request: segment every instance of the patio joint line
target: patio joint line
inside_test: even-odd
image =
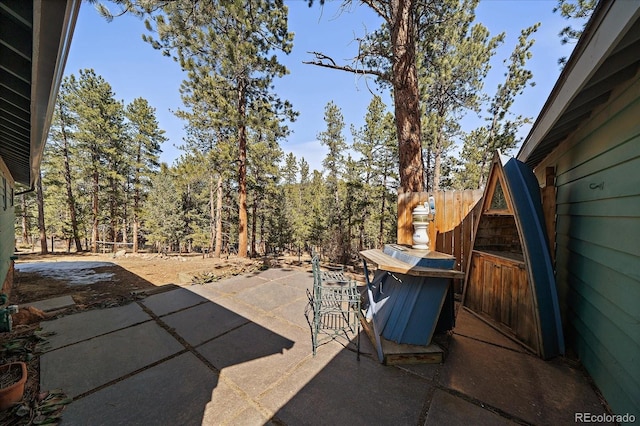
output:
[[[65,344],[65,345],[57,347],[53,349],[47,350],[41,353],[43,354],[52,352],[75,345],[79,343],[85,342],[101,337],[120,331],[133,327],[149,322],[153,320],[153,317],[148,319],[135,323],[106,332],[92,336],[88,338]]]
[[[506,419],[525,426],[534,426],[534,424],[515,415],[509,413],[501,409],[464,393],[441,385],[435,384],[434,387],[453,396],[464,400],[482,409],[486,410]]]
[[[217,375],[221,377],[221,371],[216,368],[211,362],[198,352],[194,346],[189,343],[172,328],[166,323],[161,318],[148,308],[139,302],[143,310],[149,314],[155,320],[158,325],[166,331],[180,343],[183,345],[186,351],[190,352],[206,365],[208,369],[209,369]],[[228,333],[229,331],[213,338],[214,339]],[[247,324],[245,323],[241,325]],[[237,327],[233,329],[239,328]],[[201,344],[207,343],[205,342]]]
[[[230,384],[238,391],[262,414],[266,417],[272,417],[275,415],[268,410],[267,410],[255,401],[247,394],[239,388],[230,380],[207,359],[197,351],[197,349],[178,334],[156,314],[140,302],[137,302],[143,307],[141,308],[152,317],[160,327],[164,329],[171,335],[181,344],[185,347],[185,350],[181,351],[180,354],[190,352],[210,370],[217,376],[218,380],[224,380],[228,385]],[[245,325],[251,322],[249,319],[248,321],[211,339],[209,341],[224,335]]]
[[[237,330],[242,327],[243,327],[248,324],[252,323],[253,322],[247,319],[247,321],[243,323],[229,329],[222,333],[203,341],[203,342],[197,344],[197,345],[193,346],[194,349],[202,346],[216,339],[226,335]]]
[[[427,420],[430,408],[432,403],[433,397],[437,388],[437,382],[439,379],[440,373],[440,369],[437,369],[434,375],[432,380],[428,380],[420,375],[424,380],[431,382],[428,387],[424,402],[420,410],[418,421],[418,425],[426,425]]]
[[[172,359],[184,354],[188,352],[188,349],[183,349],[173,354],[168,356],[147,365],[108,382],[98,386],[90,390],[75,396],[71,399],[74,402],[120,382],[140,373]]]
[[[159,318],[165,317],[171,315],[199,306],[206,303],[208,303],[211,301],[205,300],[200,302],[193,305],[181,308],[174,311],[172,311],[165,313],[161,315],[156,315],[154,312],[153,315],[158,317]],[[141,303],[145,303],[142,300]]]

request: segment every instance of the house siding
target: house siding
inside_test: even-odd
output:
[[[616,414],[632,413],[640,416],[640,122],[640,78],[637,76],[613,94],[610,101],[591,118],[587,124],[561,145],[536,168],[539,180],[546,166],[556,167],[556,275],[567,346],[575,352]]]
[[[0,158],[0,283],[3,292],[9,292],[11,277],[10,272],[13,266],[13,260],[10,258],[13,256],[15,247],[15,240],[14,223],[15,221],[12,192],[14,187],[13,181],[5,165]]]

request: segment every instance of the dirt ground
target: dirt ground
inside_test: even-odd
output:
[[[186,285],[203,281],[221,279],[229,276],[256,271],[281,263],[297,263],[295,259],[247,259],[232,257],[219,259],[205,258],[201,255],[175,255],[163,256],[159,254],[135,254],[129,253],[122,255],[84,253],[86,254],[51,254],[47,255],[33,254],[19,254],[16,263],[16,272],[10,298],[11,303],[23,305],[37,301],[65,295],[71,295],[79,308],[88,307],[105,307],[121,303],[132,298],[132,292],[171,284]],[[108,277],[95,283],[80,285],[70,283],[65,277],[54,277],[43,275],[38,272],[20,272],[20,264],[38,262],[73,262],[108,262],[108,265],[90,268],[98,275],[104,275]]]

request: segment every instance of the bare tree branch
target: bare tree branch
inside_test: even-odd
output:
[[[361,0],[362,3],[368,6],[382,18],[390,25],[391,23],[391,17],[387,9],[386,11],[379,2],[375,0]]]
[[[373,75],[377,76],[382,79],[389,79],[385,72],[373,69],[363,69],[355,68],[351,66],[347,65],[339,65],[330,57],[322,53],[318,52],[307,52],[316,56],[316,60],[312,61],[303,61],[303,64],[308,64],[327,68],[350,72],[356,74],[360,74]]]

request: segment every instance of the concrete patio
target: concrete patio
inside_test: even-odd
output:
[[[374,425],[422,425],[565,424],[574,423],[576,413],[607,413],[582,370],[563,358],[545,362],[531,355],[465,311],[460,309],[454,334],[448,340],[448,353],[444,364],[392,366],[381,365],[364,331],[361,340],[363,354],[358,362],[354,349],[334,342],[319,347],[317,357],[312,356],[310,330],[303,313],[307,302],[306,290],[314,283],[310,272],[297,269],[272,269],[209,284],[178,287],[148,296],[135,303],[109,309],[88,311],[41,323],[44,331],[56,332],[49,339],[49,348],[41,357],[41,389],[63,389],[73,400],[63,412],[62,425],[138,424],[143,425],[252,425],[273,424],[296,425]]]

